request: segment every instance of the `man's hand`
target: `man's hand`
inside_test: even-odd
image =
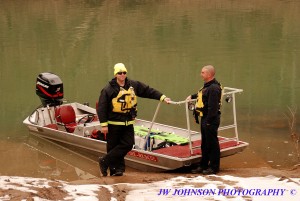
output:
[[[169,104],[171,100],[170,98],[166,97],[164,100],[165,103]]]
[[[186,100],[186,101],[190,101],[191,99],[191,95],[187,97]]]
[[[107,126],[103,126],[102,128],[101,126],[101,133],[105,134],[105,136],[108,132],[108,127]]]

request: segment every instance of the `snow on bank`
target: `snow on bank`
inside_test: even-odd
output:
[[[126,201],[137,201],[178,200],[182,201],[189,200],[218,200],[222,201],[231,200],[272,200],[277,201],[281,200],[300,201],[300,178],[280,178],[271,176],[265,177],[250,177],[246,178],[230,176],[200,176],[188,178],[186,177],[176,177],[169,180],[155,182],[151,183],[135,184],[124,184],[104,185],[96,184],[74,185],[61,181],[22,177],[18,177],[0,176],[0,200],[10,200],[12,197],[11,190],[29,193],[34,201],[57,200],[74,200],[78,201],[109,200],[118,200],[114,193],[115,188],[125,189],[124,193],[127,192]],[[53,188],[60,197],[46,196],[54,191],[47,190]],[[108,197],[104,197],[105,192],[108,193]],[[57,193],[58,188],[61,193]]]
[[[113,189],[111,186],[103,185],[96,185],[92,184],[84,185],[72,185],[67,183],[67,182],[55,180],[49,180],[41,178],[18,177],[4,176],[0,176],[0,189],[1,191],[0,196],[0,200],[12,200],[11,191],[17,191],[25,193],[30,193],[31,197],[35,201],[58,200],[62,199],[58,199],[63,195],[62,201],[63,200],[90,201],[97,201],[99,196],[98,195],[98,191],[102,188],[106,188],[108,192],[113,193]],[[55,195],[51,195],[39,197],[39,195],[44,195],[45,193],[52,194],[57,194]],[[44,189],[50,189],[52,188],[61,190],[52,191]],[[53,197],[53,199],[45,199],[45,197]],[[116,199],[111,198],[112,201]],[[21,200],[27,200],[26,198]]]

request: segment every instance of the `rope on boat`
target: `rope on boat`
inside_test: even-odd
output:
[[[191,100],[177,101],[178,102],[174,101],[171,101],[168,103],[176,105],[185,104],[189,102],[192,102],[198,100],[196,99],[191,99]]]

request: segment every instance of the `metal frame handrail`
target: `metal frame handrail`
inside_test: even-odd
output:
[[[236,143],[239,144],[239,140],[237,127],[236,108],[235,98],[235,94],[243,92],[243,89],[232,88],[228,87],[224,87],[222,95],[225,96],[230,96],[232,100],[233,108],[233,117],[234,121],[232,125],[223,126],[218,129],[219,130],[224,130],[232,128],[236,129],[235,130],[235,135]],[[191,135],[198,133],[191,133],[190,125],[190,121],[188,103],[191,102],[196,101],[196,99],[189,99],[191,100],[175,101],[170,101],[169,104],[179,105],[181,104],[185,104],[186,113],[187,129],[188,130],[189,146],[191,155],[193,155],[193,148],[192,146]],[[146,144],[147,150],[152,151],[151,148],[150,143],[148,144],[147,142],[150,136],[151,131],[160,108],[161,102],[159,102],[149,128],[146,139]]]

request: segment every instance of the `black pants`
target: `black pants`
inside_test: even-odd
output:
[[[202,140],[201,144],[202,158],[200,164],[202,168],[206,169],[209,167],[215,171],[219,171],[220,165],[220,148],[218,138],[218,130],[220,123],[220,116],[218,116],[215,120],[208,125],[206,123],[206,117],[202,117],[201,120],[201,134]]]
[[[125,171],[125,162],[124,158],[126,155],[132,148],[134,144],[134,130],[133,125],[124,126],[114,125],[110,125],[109,123],[108,128],[108,134],[106,135],[107,143],[107,153],[104,157],[104,160],[107,164],[108,165],[111,172],[118,170]]]

